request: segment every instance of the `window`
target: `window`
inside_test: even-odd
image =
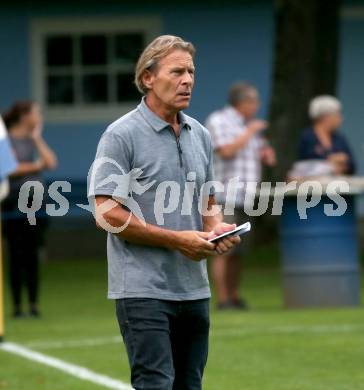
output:
[[[124,20],[104,21],[54,21],[46,20],[33,23],[33,82],[34,98],[43,105],[47,119],[56,121],[73,120],[111,120],[129,110],[140,100],[140,95],[133,82],[136,62],[145,45],[157,35],[158,27],[157,21],[153,19],[144,19],[132,20],[128,19]]]

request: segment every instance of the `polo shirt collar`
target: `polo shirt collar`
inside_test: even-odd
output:
[[[164,129],[168,128],[172,125],[165,121],[156,114],[149,108],[145,102],[145,97],[143,97],[139,105],[138,104],[138,109],[141,113],[144,118],[151,126],[155,131],[159,132]],[[181,125],[181,129],[184,128],[191,130],[191,126],[187,117],[181,110],[178,114],[179,118],[179,122]]]

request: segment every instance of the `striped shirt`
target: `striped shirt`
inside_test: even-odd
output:
[[[211,135],[213,147],[215,151],[214,158],[215,175],[215,179],[223,183],[225,188],[225,193],[216,193],[217,200],[224,203],[226,199],[226,190],[228,181],[233,178],[239,177],[239,182],[247,183],[250,182],[260,182],[262,169],[260,154],[260,150],[264,144],[263,138],[259,134],[250,138],[243,148],[239,150],[235,157],[231,159],[223,159],[215,150],[225,145],[233,143],[237,137],[247,130],[246,123],[242,115],[238,113],[236,109],[231,106],[228,106],[220,110],[216,111],[209,115],[206,121],[206,126]],[[239,207],[254,201],[255,190],[243,189],[239,190],[236,198],[235,205]]]

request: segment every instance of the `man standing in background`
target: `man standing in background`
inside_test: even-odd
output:
[[[240,183],[244,184],[243,188],[236,193],[234,215],[225,215],[225,221],[239,225],[245,221],[246,217],[243,208],[248,206],[251,208],[254,203],[255,191],[248,191],[247,183],[261,182],[262,162],[270,166],[275,164],[275,153],[261,133],[269,124],[265,121],[255,118],[260,105],[258,90],[254,86],[244,82],[237,82],[230,88],[228,100],[229,106],[214,112],[206,119],[206,126],[210,132],[215,153],[215,174],[216,180],[221,181],[226,189],[230,179],[238,177]],[[218,301],[218,309],[246,309],[248,304],[239,296],[239,291],[241,276],[241,262],[242,248],[241,244],[226,254],[216,256],[213,261],[212,268],[212,275],[216,286]],[[220,203],[225,204],[226,200],[226,191],[215,195]]]

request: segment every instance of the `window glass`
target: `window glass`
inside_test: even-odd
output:
[[[72,38],[68,36],[51,36],[46,39],[46,65],[50,67],[55,66],[71,66],[73,63],[73,55]]]
[[[100,35],[89,35],[81,37],[81,61],[82,65],[105,65],[107,62],[107,40],[106,36]]]
[[[115,50],[114,61],[117,63],[127,64],[132,66],[135,65],[142,50],[144,45],[143,34],[139,33],[135,33],[133,34],[117,34],[115,37]]]
[[[70,104],[74,103],[74,95],[73,76],[48,76],[47,81],[47,100],[49,104]]]
[[[145,38],[144,33],[140,32],[127,33],[113,32],[107,34],[83,33],[82,35],[75,33],[69,35],[63,34],[57,35],[53,34],[45,38],[45,71],[46,101],[49,106],[62,104],[72,106],[92,104],[104,105],[133,102],[140,100],[140,95],[134,84],[134,71],[137,60],[145,44]]]
[[[118,102],[120,102],[135,101],[140,99],[140,94],[136,88],[134,84],[134,74],[126,74],[122,73],[117,75],[117,98]]]
[[[108,100],[108,78],[106,74],[91,74],[83,76],[82,81],[82,91],[83,101],[87,103],[106,103]]]

